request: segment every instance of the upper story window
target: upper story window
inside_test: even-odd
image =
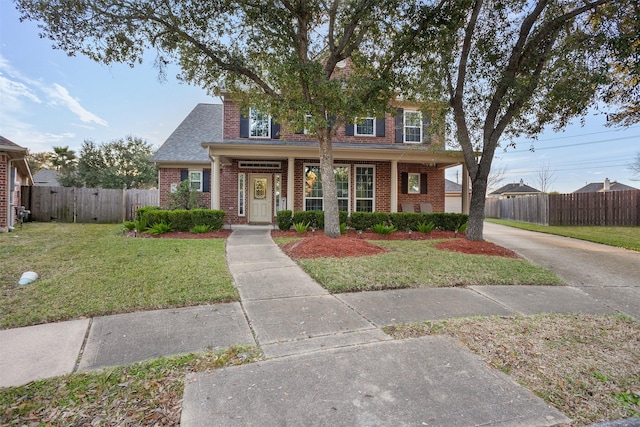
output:
[[[375,136],[375,118],[371,117],[365,118],[360,118],[356,120],[355,132],[355,136]]]
[[[422,118],[422,113],[419,111],[404,111],[404,143],[422,143],[422,129],[423,125]]]
[[[271,138],[271,117],[267,114],[256,109],[252,108],[249,111],[249,138]]]

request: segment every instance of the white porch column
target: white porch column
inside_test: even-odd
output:
[[[398,196],[397,192],[398,184],[398,170],[397,166],[398,166],[397,160],[391,160],[391,176],[390,183],[391,187],[390,192],[390,197],[391,201],[390,212],[393,213],[397,212],[398,204]]]
[[[469,214],[470,207],[469,192],[469,178],[468,169],[464,163],[462,166],[462,213]]]
[[[294,162],[294,158],[290,157],[288,159],[287,189],[287,202],[286,209],[293,211],[294,209],[294,193],[295,181],[294,166],[295,168]]]
[[[220,161],[218,156],[213,157],[211,180],[211,208],[215,210],[220,210],[220,183],[221,182],[220,175],[220,170],[221,166]]]

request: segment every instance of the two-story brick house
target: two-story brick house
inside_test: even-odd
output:
[[[207,206],[227,211],[227,221],[234,224],[273,223],[277,210],[322,210],[323,203],[317,139],[305,132],[291,132],[267,115],[252,109],[245,117],[233,100],[225,97],[222,104],[198,104],[152,157],[159,168],[159,186],[161,206],[168,203],[167,195],[181,180],[190,179],[192,187],[203,191]],[[440,138],[431,134],[428,116],[409,103],[398,102],[393,104],[395,113],[379,117],[358,118],[357,123],[341,127],[332,138],[339,208],[346,211],[382,211],[393,212],[426,209],[445,211],[445,168],[463,164],[462,152],[445,150]]]

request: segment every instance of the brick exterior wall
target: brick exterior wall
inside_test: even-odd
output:
[[[165,208],[169,207],[170,201],[169,194],[171,191],[171,184],[180,184],[180,178],[181,170],[185,169],[190,170],[196,170],[211,171],[211,168],[204,168],[200,166],[186,166],[182,167],[174,167],[176,168],[163,167],[159,168],[159,178],[158,182],[159,194],[159,202],[161,207]],[[211,191],[207,192],[203,192],[203,205],[207,207],[211,206]]]
[[[402,203],[412,203],[416,212],[419,212],[420,203],[431,203],[434,212],[444,212],[445,208],[445,170],[417,164],[398,163],[398,177],[402,172],[427,174],[427,194],[402,194],[400,186],[400,177],[398,180],[398,211],[401,211],[400,207]]]
[[[7,215],[9,202],[8,197],[7,191],[8,179],[8,165],[9,159],[7,155],[0,153],[0,231],[6,231],[8,227],[8,219]]]

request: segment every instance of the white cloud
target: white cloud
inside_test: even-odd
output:
[[[0,72],[0,94],[2,94],[3,101],[2,102],[3,108],[15,108],[21,102],[23,98],[36,103],[43,103],[32,90],[24,84],[20,82],[12,80],[6,77]]]
[[[53,101],[53,105],[62,105],[66,107],[80,118],[80,120],[86,123],[95,123],[104,126],[108,126],[107,121],[90,112],[80,105],[79,101],[71,96],[66,88],[56,83],[54,83],[52,88],[43,88],[43,89]]]

